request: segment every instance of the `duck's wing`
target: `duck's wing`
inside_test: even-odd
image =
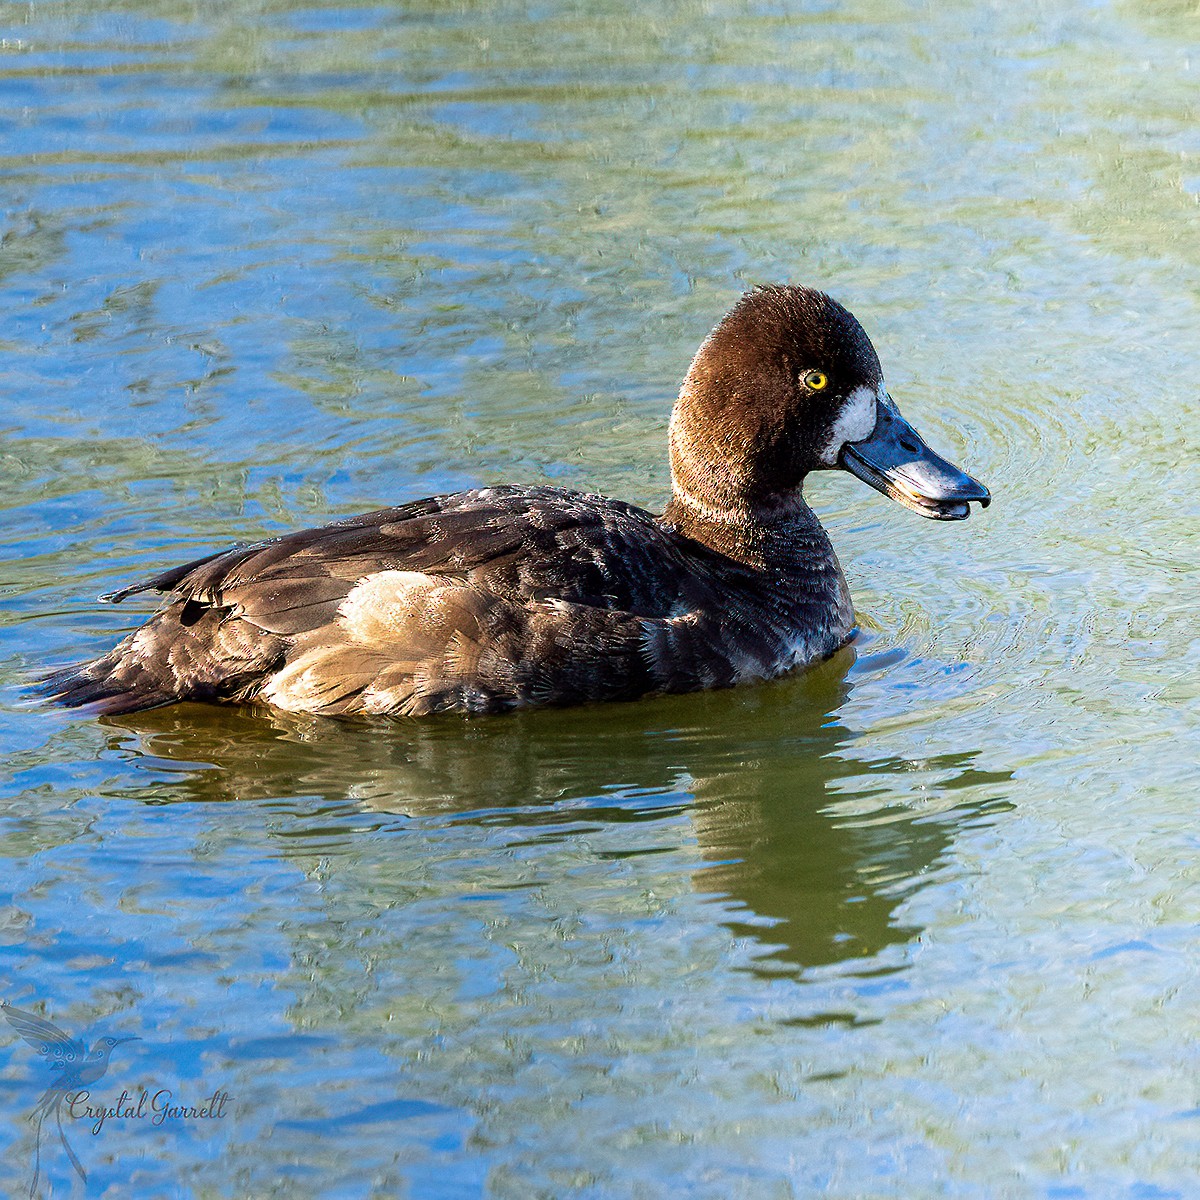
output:
[[[173,602],[99,661],[58,671],[42,680],[42,692],[63,703],[115,714],[187,698],[217,700],[265,699],[285,709],[321,712],[426,712],[449,708],[489,711],[523,705],[633,696],[664,686],[654,664],[671,651],[655,649],[709,587],[701,561],[647,512],[615,501],[551,488],[496,488],[432,498],[196,560],[113,594],[115,600],[147,589],[168,593]]]
[[[358,584],[385,571],[414,572],[457,581],[514,603],[553,600],[652,615],[672,606],[689,580],[694,584],[698,564],[648,512],[612,499],[553,488],[498,487],[429,498],[399,507],[381,509],[343,521],[208,555],[101,597],[115,603],[140,592],[155,591],[204,607],[232,607],[266,631],[291,636],[333,621],[342,602]]]

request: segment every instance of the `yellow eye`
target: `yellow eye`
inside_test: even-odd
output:
[[[811,390],[816,391],[820,391],[826,388],[828,384],[828,378],[823,372],[814,370],[805,374],[803,378],[803,383]]]

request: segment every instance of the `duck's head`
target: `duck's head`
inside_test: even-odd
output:
[[[986,507],[991,499],[986,487],[933,452],[901,415],[886,390],[878,357],[867,335],[853,315],[824,293],[803,287],[770,286],[746,293],[718,325],[695,355],[672,416],[670,436],[671,461],[676,500],[710,518],[768,511],[790,503],[810,470],[844,469],[922,516],[942,520],[966,519],[972,500]]]

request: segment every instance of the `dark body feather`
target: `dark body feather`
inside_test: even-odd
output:
[[[63,703],[115,714],[185,699],[229,702],[263,699],[285,709],[326,713],[497,712],[521,706],[632,698],[646,694],[726,686],[831,654],[853,627],[847,594],[825,535],[806,508],[745,562],[704,544],[639,508],[610,499],[552,488],[501,487],[435,497],[210,556],[115,593],[113,600],[150,589],[170,594],[171,603],[99,661],[47,675],[42,690]]]

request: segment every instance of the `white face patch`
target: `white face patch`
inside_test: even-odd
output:
[[[820,461],[825,467],[836,468],[842,448],[847,444],[860,441],[870,436],[876,425],[878,404],[887,404],[886,388],[882,380],[876,391],[862,384],[850,392],[830,430],[830,436],[821,454]]]

